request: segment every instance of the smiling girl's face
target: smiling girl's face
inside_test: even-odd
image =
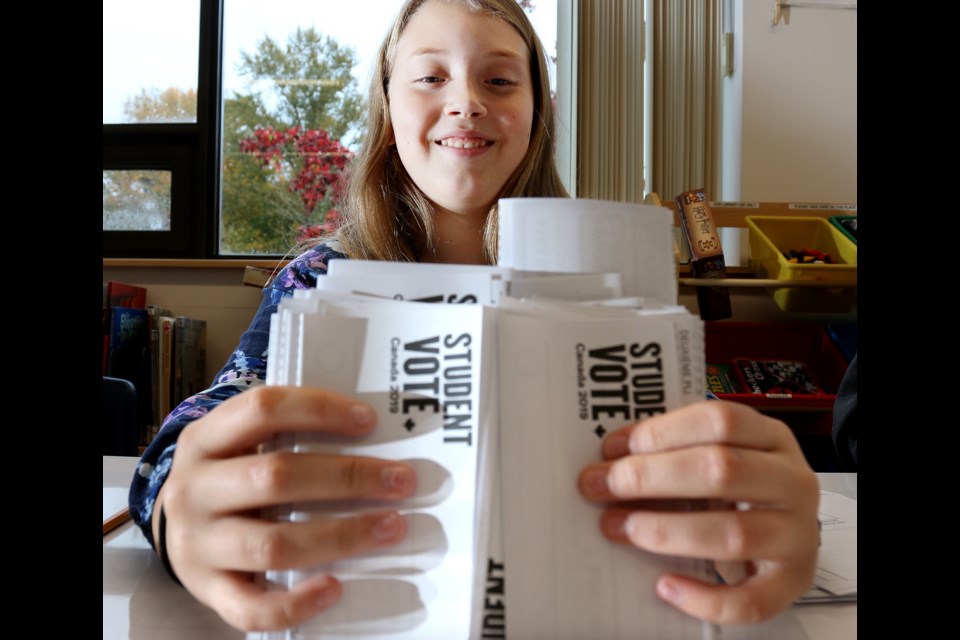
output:
[[[529,146],[534,107],[529,53],[520,35],[507,23],[490,15],[474,13],[462,4],[434,1],[423,5],[408,24],[398,42],[388,90],[389,109],[397,151],[408,175],[441,212],[485,218],[505,183],[523,159]]]

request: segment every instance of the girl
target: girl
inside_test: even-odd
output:
[[[350,221],[333,240],[301,255],[277,277],[236,351],[211,388],[178,406],[144,455],[131,489],[131,511],[169,570],[195,596],[236,627],[249,630],[293,627],[336,603],[342,590],[335,576],[313,577],[289,591],[265,591],[252,580],[254,573],[319,564],[400,542],[406,534],[406,520],[394,510],[331,521],[287,523],[258,519],[260,508],[292,502],[332,500],[400,500],[412,494],[417,478],[404,463],[370,458],[256,452],[259,444],[285,431],[312,431],[358,437],[374,428],[377,418],[365,404],[321,389],[263,387],[269,318],[281,297],[313,284],[333,257],[491,264],[496,258],[496,204],[499,197],[565,195],[553,161],[553,115],[542,48],[516,0],[409,0],[381,48],[369,96],[368,143],[353,163],[346,210]],[[776,614],[806,590],[811,581],[817,546],[817,483],[788,427],[744,407],[723,402],[706,402],[625,428],[609,437],[602,448],[606,459],[582,471],[578,482],[586,499],[617,505],[606,510],[599,526],[608,538],[657,552],[747,562],[748,576],[734,585],[709,585],[677,576],[663,576],[657,585],[660,596],[692,615],[722,623],[756,621]],[[751,503],[752,509],[673,513],[637,509],[636,499],[714,498],[727,504]]]

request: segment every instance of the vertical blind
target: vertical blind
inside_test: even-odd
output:
[[[719,198],[721,183],[721,72],[720,45],[722,18],[721,0],[650,0],[653,4],[653,33],[652,160],[650,189],[666,200],[675,198],[680,192],[703,187],[710,198]]]
[[[643,79],[644,49],[642,0],[588,0],[579,3],[578,90],[578,115],[577,144],[578,178],[577,195],[583,197],[642,203],[644,190],[643,177]]]

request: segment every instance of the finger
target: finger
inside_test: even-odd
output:
[[[251,581],[247,574],[222,573],[210,581],[203,602],[212,608],[229,624],[244,631],[256,631],[288,629],[299,625],[336,603],[342,597],[342,586],[335,578],[328,576],[313,578],[300,582],[289,590],[265,590],[259,585]]]
[[[810,472],[806,464],[785,465],[782,457],[759,451],[727,446],[708,445],[645,455],[633,455],[609,462],[590,465],[581,472],[578,483],[581,493],[589,500],[600,502],[635,499],[670,498],[710,498],[770,505],[813,503],[817,498],[816,476]]]
[[[787,607],[809,588],[810,580],[804,581],[806,573],[791,565],[783,565],[772,571],[755,575],[735,586],[715,584],[706,584],[685,576],[671,575],[661,577],[657,583],[657,593],[663,599],[684,612],[700,619],[719,624],[752,624],[771,618]]]
[[[630,447],[630,441],[631,435],[637,428],[639,424],[630,424],[619,429],[611,433],[603,440],[602,447],[602,455],[605,460],[612,460],[632,454]]]
[[[601,518],[601,529],[606,537],[616,542],[627,544],[658,554],[719,560],[781,559],[796,553],[797,549],[816,548],[817,530],[815,517],[811,516],[800,521],[796,515],[782,510],[754,509],[738,511],[660,512],[613,508],[605,511]]]
[[[614,459],[630,453],[654,453],[707,444],[723,444],[766,451],[782,450],[803,456],[791,431],[785,424],[738,403],[723,401],[704,401],[657,416],[619,430],[608,436],[603,445],[603,454],[606,459]]]
[[[232,398],[186,428],[178,440],[178,456],[229,457],[249,451],[278,433],[295,431],[324,433],[340,435],[362,435],[369,432],[375,425],[376,415],[370,407],[351,398],[322,389],[261,386]]]
[[[220,519],[213,523],[198,537],[196,553],[211,567],[246,572],[261,572],[271,570],[282,570],[323,564],[397,544],[405,538],[407,531],[406,519],[396,512],[379,512],[350,517],[330,518],[306,522],[281,522],[239,517]]]
[[[415,491],[416,477],[412,468],[406,463],[367,457],[283,452],[252,455],[200,465],[196,468],[193,482],[205,490],[192,496],[193,506],[208,512],[229,513],[286,503],[341,499],[371,499],[395,500],[409,497]]]

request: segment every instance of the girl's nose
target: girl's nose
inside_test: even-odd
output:
[[[478,118],[486,115],[487,109],[479,95],[479,91],[473,82],[462,82],[451,88],[447,102],[445,106],[445,115],[458,116],[464,118]]]

